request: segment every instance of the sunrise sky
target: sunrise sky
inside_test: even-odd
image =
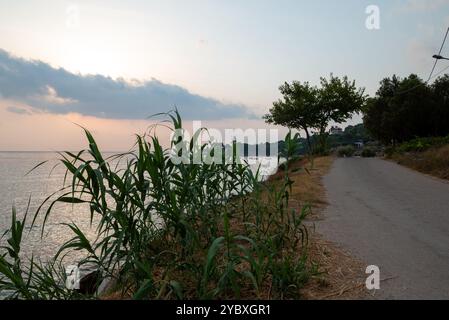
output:
[[[426,79],[433,65],[431,56],[437,52],[449,23],[449,0],[379,0],[263,1],[259,0],[159,1],[54,1],[44,0],[14,1],[0,0],[0,150],[75,150],[85,146],[81,131],[74,123],[85,126],[93,132],[104,150],[127,150],[134,141],[133,133],[142,133],[151,123],[146,117],[154,113],[166,111],[177,105],[186,122],[201,119],[205,125],[219,128],[240,127],[266,127],[261,117],[279,97],[278,86],[285,81],[297,80],[318,83],[320,76],[347,75],[373,95],[382,77],[396,74],[402,76],[415,73]],[[365,25],[368,5],[377,5],[380,10],[380,30],[368,30]],[[355,117],[350,123],[360,122],[360,117]],[[446,67],[443,62],[437,69]]]

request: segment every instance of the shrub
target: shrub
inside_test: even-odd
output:
[[[421,152],[427,150],[432,147],[439,147],[449,143],[449,136],[444,137],[424,137],[416,138],[412,140],[402,143],[396,150],[401,153],[408,152]]]
[[[362,152],[361,155],[363,157],[367,158],[371,157],[375,157],[376,155],[376,150],[375,152],[374,148],[369,147],[365,147]]]
[[[384,155],[388,158],[391,158],[394,154],[396,152],[396,148],[393,146],[387,146],[389,147],[385,147],[384,151]]]
[[[320,156],[326,156],[330,154],[330,149],[326,146],[321,145],[323,144],[319,144],[314,146],[313,145],[312,153],[313,155]]]
[[[393,159],[398,163],[407,166],[416,170],[424,173],[433,175],[445,179],[449,179],[449,144],[441,147],[437,147],[418,153],[400,154],[398,153],[393,156]]]
[[[283,171],[284,171],[292,165],[296,163],[302,159],[303,159],[303,156],[294,156],[287,162],[288,161],[279,164],[278,169],[278,170]]]
[[[355,148],[353,146],[349,146],[349,145],[347,146],[339,147],[337,151],[338,156],[341,157],[351,157],[353,156],[355,152]]]

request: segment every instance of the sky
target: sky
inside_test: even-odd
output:
[[[278,88],[283,82],[295,80],[318,84],[320,77],[332,74],[351,78],[370,95],[374,94],[381,79],[394,74],[406,76],[414,72],[426,80],[433,65],[432,55],[438,52],[444,33],[449,26],[449,0],[356,0],[278,1],[258,0],[120,1],[116,0],[90,1],[39,0],[15,1],[0,0],[0,150],[79,150],[87,145],[81,131],[75,123],[86,127],[93,132],[103,149],[113,151],[126,150],[132,146],[136,133],[143,133],[155,120],[147,118],[152,114],[178,108],[187,124],[193,120],[201,120],[204,125],[222,129],[231,127],[248,128],[267,128],[261,117],[280,96]],[[372,4],[379,8],[379,29],[367,29],[366,22],[369,15],[366,10]],[[361,116],[355,116],[348,124],[360,123]],[[442,52],[449,56],[449,44]],[[436,71],[444,68],[446,64],[440,63]],[[161,136],[169,134],[161,129]]]

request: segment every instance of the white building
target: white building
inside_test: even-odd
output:
[[[339,135],[343,134],[343,132],[342,128],[341,128],[337,126],[332,126],[330,130],[330,134],[333,135]]]

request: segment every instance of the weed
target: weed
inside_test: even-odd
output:
[[[281,155],[286,158],[282,181],[279,185],[271,186],[260,182],[259,176],[245,162],[188,164],[171,162],[171,149],[164,149],[156,136],[137,136],[134,151],[106,157],[102,154],[94,138],[88,130],[84,130],[90,148],[76,153],[62,152],[60,161],[66,169],[66,178],[62,188],[45,199],[34,214],[32,227],[38,217],[43,216],[42,234],[57,203],[71,203],[74,207],[88,204],[92,223],[98,221],[96,240],[90,241],[75,223],[65,224],[74,237],[61,246],[51,263],[38,264],[31,260],[29,267],[22,263],[19,257],[20,246],[25,219],[21,222],[16,221],[14,211],[8,246],[0,260],[0,276],[6,277],[0,281],[0,290],[13,290],[9,298],[28,299],[52,299],[97,298],[97,295],[82,297],[59,285],[65,281],[61,257],[73,250],[82,251],[86,256],[79,264],[93,264],[101,271],[102,279],[114,279],[121,291],[120,296],[138,299],[215,299],[261,296],[263,289],[271,282],[277,298],[295,298],[313,270],[308,267],[306,251],[309,233],[303,222],[311,209],[306,205],[294,210],[289,205],[293,181],[289,177],[289,166],[298,146],[299,136],[288,133],[285,140],[285,149]],[[172,122],[172,129],[182,129],[182,121],[178,112],[168,114]],[[197,132],[187,145],[187,156],[192,158],[196,147]],[[201,150],[207,149],[211,144],[201,145]],[[232,158],[236,157],[234,144]],[[5,258],[8,253],[12,262]],[[172,141],[172,146],[180,141]]]

